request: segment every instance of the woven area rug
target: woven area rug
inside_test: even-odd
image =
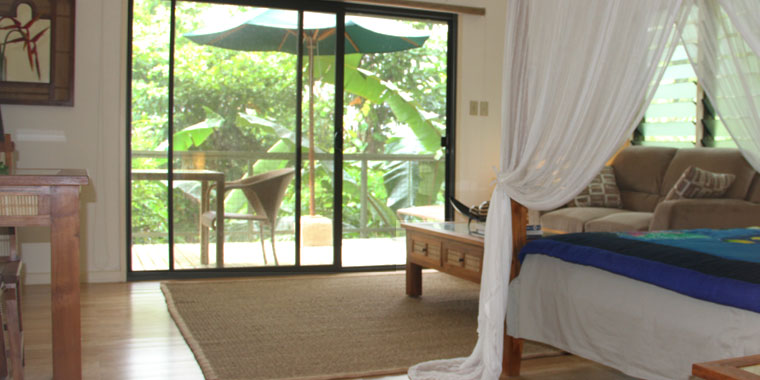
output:
[[[197,359],[207,379],[231,380],[244,379],[338,379],[404,373],[408,367],[422,361],[470,355],[477,339],[478,285],[438,272],[423,274],[423,295],[417,299],[405,296],[405,278],[404,273],[359,275],[276,277],[236,280],[169,281],[161,285],[171,314]],[[533,355],[552,349],[528,342],[525,349],[525,355]]]

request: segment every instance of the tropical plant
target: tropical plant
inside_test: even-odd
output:
[[[411,205],[441,202],[444,176],[440,137],[445,127],[446,89],[445,33],[438,33],[429,39],[424,48],[395,53],[345,56],[344,154],[413,154],[433,156],[437,161],[344,161],[343,174],[344,224],[355,227],[394,227],[396,209]],[[175,44],[173,134],[174,152],[256,152],[268,155],[287,153],[291,159],[261,159],[249,162],[244,158],[206,158],[206,168],[225,172],[229,180],[285,166],[293,167],[296,148],[294,110],[296,106],[295,82],[296,56],[285,53],[253,53],[203,47],[177,37]],[[169,11],[165,1],[154,0],[136,0],[133,33],[132,114],[132,151],[156,152],[153,157],[135,156],[133,166],[145,168],[165,168],[168,162],[163,152],[168,138],[168,30],[155,27],[168,21]],[[330,124],[318,124],[314,135],[317,152],[332,153],[334,108],[333,103],[335,68],[334,57],[315,57],[315,110],[317,124],[330,119]],[[142,196],[161,202],[151,191],[166,197],[168,189],[140,180],[133,186],[133,224],[146,227],[167,216],[158,203],[142,202]],[[174,224],[187,229],[189,238],[198,224],[192,203],[199,194],[198,184],[180,183],[175,191],[175,205],[188,204],[184,210],[175,206]],[[315,180],[318,213],[331,215],[333,203],[333,162],[317,160]],[[203,3],[178,2],[176,36],[199,28],[203,12],[218,9]],[[359,215],[362,172],[367,179],[369,214],[368,224],[363,226]],[[231,191],[225,201],[227,210],[244,212],[247,205],[240,194]],[[294,215],[295,189],[290,186],[281,213]],[[240,11],[238,7],[226,6],[230,14]],[[175,154],[175,168],[182,156]],[[301,204],[302,214],[307,213],[306,205]],[[301,141],[302,150],[309,145]]]

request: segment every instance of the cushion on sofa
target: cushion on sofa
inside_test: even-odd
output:
[[[760,204],[743,200],[729,199],[680,199],[669,201],[664,201],[659,204],[654,214],[650,227],[650,231],[673,229],[716,228],[741,228],[751,226],[760,226]]]
[[[688,148],[686,149],[679,149],[673,158],[664,178],[660,194],[664,198],[689,166],[694,166],[715,173],[729,173],[737,176],[722,198],[745,199],[751,183],[756,172],[743,157],[739,150],[727,148]]]
[[[653,213],[649,212],[623,212],[609,215],[586,222],[584,229],[585,231],[602,232],[644,231],[648,230],[652,219]]]
[[[729,173],[715,173],[701,169],[695,166],[689,166],[667,194],[664,200],[670,200],[690,198],[719,198],[723,196],[734,181],[736,176]]]
[[[622,208],[622,204],[619,190],[617,186],[613,167],[605,166],[579,194],[566,205],[569,207],[603,207]]]
[[[615,170],[616,181],[621,194],[623,209],[652,212],[661,198],[660,191],[664,176],[672,159],[676,153],[677,148],[669,148],[646,146],[632,146],[624,149],[616,156],[612,164]]]
[[[618,213],[628,213],[626,210],[614,208],[590,207],[569,207],[555,210],[542,215],[541,220],[542,231],[552,233],[567,233],[584,232],[586,223],[592,220]]]

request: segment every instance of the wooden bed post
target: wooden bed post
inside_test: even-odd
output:
[[[520,268],[520,263],[518,259],[518,254],[522,248],[527,242],[527,235],[526,228],[528,221],[527,208],[512,199],[511,204],[512,219],[513,253],[511,261],[510,283],[519,274]],[[519,376],[520,372],[521,357],[523,345],[523,340],[514,338],[507,334],[506,325],[507,321],[505,321],[504,340],[504,346],[502,366],[502,372],[500,379],[511,377]]]

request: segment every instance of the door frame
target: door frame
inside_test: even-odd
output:
[[[280,274],[356,272],[404,269],[402,265],[390,265],[359,267],[342,267],[342,200],[343,133],[334,133],[334,160],[336,168],[342,168],[333,172],[333,265],[304,266],[300,264],[300,244],[295,244],[295,266],[221,268],[174,269],[174,255],[173,196],[170,190],[167,198],[169,269],[152,271],[132,271],[132,214],[131,210],[132,194],[132,159],[131,138],[132,122],[131,118],[132,100],[132,47],[134,0],[130,0],[128,4],[126,81],[127,85],[126,104],[127,108],[126,117],[126,207],[127,281],[137,280],[251,276]],[[338,35],[342,37],[346,12],[377,16],[415,18],[448,23],[447,69],[446,131],[441,143],[445,154],[444,196],[446,200],[454,196],[455,171],[456,65],[458,34],[458,14],[413,9],[317,0],[281,0],[277,1],[249,0],[205,0],[196,2],[217,3],[294,10],[299,12],[299,28],[303,27],[303,12],[335,13],[337,17]],[[297,79],[297,95],[296,140],[299,144],[295,155],[296,169],[295,184],[296,188],[295,227],[296,242],[300,236],[301,172],[302,153],[300,148],[302,123],[303,72],[303,51],[300,38]],[[175,8],[178,0],[171,0],[171,12],[168,90],[168,130],[173,131],[173,111],[175,16]],[[335,91],[334,107],[335,105],[334,131],[343,130],[343,105],[344,91]],[[173,189],[173,152],[172,132],[168,135],[169,145],[167,157],[169,163],[167,171],[168,189]],[[336,58],[336,72],[335,89],[344,88],[344,61]],[[453,210],[449,202],[444,201],[445,220],[453,219]],[[344,42],[340,37],[336,47],[336,57],[343,57]]]

